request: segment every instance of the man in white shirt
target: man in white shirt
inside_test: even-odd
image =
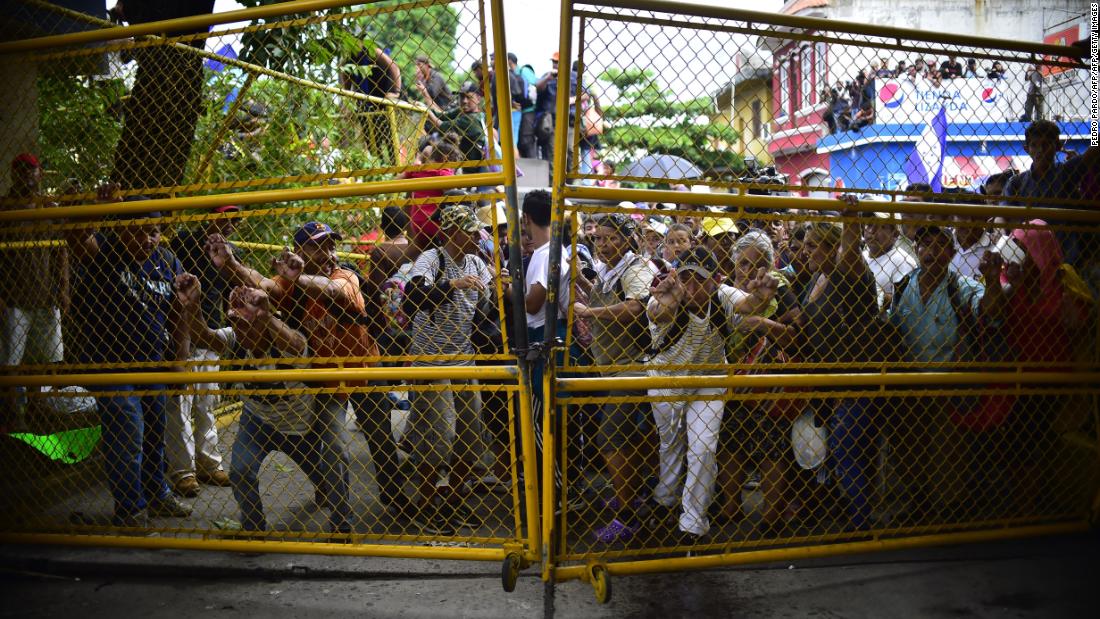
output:
[[[536,190],[528,194],[523,200],[522,228],[535,247],[527,267],[525,279],[525,306],[529,344],[533,345],[545,341],[546,309],[550,271],[549,257],[551,244],[551,194],[544,190]],[[541,427],[543,399],[542,383],[545,359],[539,358],[531,363],[530,370],[533,413],[537,454],[540,462],[543,446]],[[563,249],[561,257],[558,296],[558,319],[553,327],[557,337],[564,338],[565,332],[564,310],[569,300],[569,263]]]
[[[950,265],[951,269],[965,277],[981,281],[981,276],[979,268],[982,256],[988,251],[995,251],[995,242],[985,226],[976,223],[969,225],[963,224],[954,227],[955,252]],[[956,221],[963,222],[982,222],[981,218],[962,216],[956,216]]]
[[[880,291],[880,308],[889,307],[893,294],[894,283],[900,280],[917,266],[916,259],[898,245],[899,231],[895,219],[895,215],[891,213],[875,213],[876,222],[864,227],[864,242],[866,247],[863,253],[864,258],[875,279]]]

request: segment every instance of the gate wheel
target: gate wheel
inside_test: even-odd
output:
[[[509,553],[504,559],[502,563],[502,570],[501,572],[502,584],[504,591],[510,593],[514,591],[515,589],[519,573],[522,564],[520,556],[514,553]]]
[[[610,576],[605,566],[601,565],[593,565],[590,569],[590,581],[593,587],[597,602],[600,604],[605,604],[611,599],[612,591]]]

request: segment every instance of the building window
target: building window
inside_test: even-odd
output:
[[[814,55],[816,71],[815,74],[815,92],[821,92],[828,87],[827,64],[827,55],[826,44],[822,42],[816,42],[814,50]]]
[[[779,90],[779,104],[776,117],[785,117],[788,112],[790,104],[790,86],[788,65],[786,59],[781,59],[778,72]]]
[[[810,108],[813,104],[814,99],[813,94],[813,73],[814,67],[811,48],[807,46],[801,49],[799,73],[800,80],[799,105],[799,109],[805,109]]]
[[[761,115],[762,105],[760,99],[754,99],[751,105],[752,115],[752,139],[759,139],[761,136],[761,128],[762,120]]]

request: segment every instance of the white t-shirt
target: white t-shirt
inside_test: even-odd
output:
[[[314,415],[313,408],[314,394],[276,395],[248,394],[242,397],[246,408],[259,416],[264,422],[283,434],[292,435],[304,435],[308,430]],[[239,345],[236,335],[231,327],[225,327],[214,331],[216,337],[225,343],[227,352],[223,357],[227,359],[247,359],[309,357],[311,353],[308,349],[300,353],[291,353],[275,349],[257,352],[248,350]],[[260,390],[267,389],[304,389],[309,387],[301,381],[289,380],[275,383],[240,383],[235,387]],[[231,368],[248,370],[307,369],[309,364],[293,364],[288,366],[269,364],[256,364],[249,366]]]
[[[996,244],[988,233],[983,233],[980,239],[969,248],[962,248],[956,241],[956,252],[951,261],[951,268],[962,275],[977,280],[981,280],[981,274],[979,268],[982,257],[986,251],[996,251]]]
[[[525,277],[525,295],[530,293],[531,289],[536,283],[548,290],[549,270],[549,259],[550,243],[548,242],[535,250],[530,258]],[[563,315],[563,311],[568,308],[570,284],[569,267],[569,262],[564,250],[561,257],[559,288],[559,318]],[[528,328],[537,328],[545,325],[546,320],[545,311],[545,302],[538,312],[526,314]]]
[[[892,295],[894,283],[900,280],[917,267],[917,261],[908,253],[896,245],[892,249],[875,258],[870,257],[869,253],[865,250],[863,255],[868,266],[875,278],[876,283],[885,294]]]

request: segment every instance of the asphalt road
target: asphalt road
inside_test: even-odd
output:
[[[541,617],[548,611],[546,588],[533,570],[523,573],[513,594],[502,592],[498,564],[170,551],[134,551],[10,546],[0,548],[0,617],[142,617],[146,618],[295,617]],[[1010,541],[944,548],[934,548],[687,573],[612,577],[613,597],[607,605],[597,605],[590,586],[577,582],[558,583],[552,602],[555,617],[947,617],[1096,617],[1098,535]]]

